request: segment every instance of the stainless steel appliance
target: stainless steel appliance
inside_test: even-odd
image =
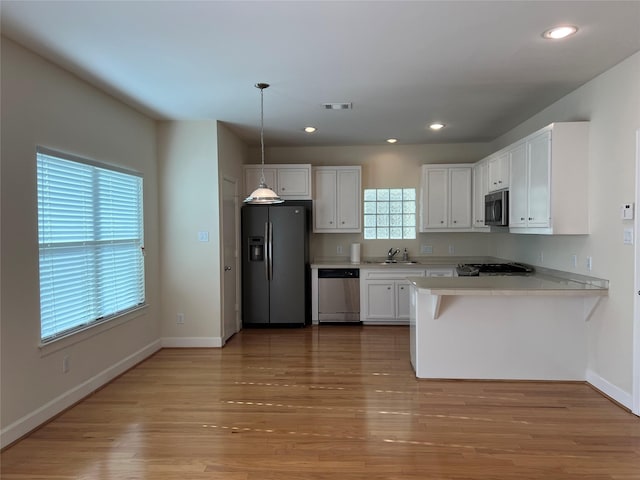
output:
[[[324,268],[318,270],[318,322],[360,322],[360,300],[359,269],[341,268]]]
[[[310,322],[310,280],[308,239],[310,203],[301,201],[292,206],[290,201],[280,205],[245,205],[242,209],[242,316],[244,326],[295,325],[302,326]]]
[[[496,263],[474,264],[459,264],[456,269],[458,276],[477,276],[500,275],[528,275],[534,272],[533,267],[520,263],[511,262],[507,263]]]
[[[508,190],[502,190],[500,191],[490,193],[485,196],[485,225],[494,226],[508,226],[509,214],[509,194]]]

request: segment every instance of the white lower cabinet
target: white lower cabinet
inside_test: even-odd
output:
[[[361,305],[360,317],[362,322],[366,324],[408,324],[410,312],[410,285],[406,277],[421,277],[426,276],[427,269],[403,269],[387,268],[382,270],[375,270],[361,269],[360,287]]]

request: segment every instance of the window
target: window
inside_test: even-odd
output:
[[[145,299],[143,245],[143,205],[142,176],[102,166],[72,156],[38,148],[37,153],[37,178],[41,324],[41,339],[43,343],[109,319],[142,305]]]
[[[364,239],[416,239],[416,195],[414,187],[403,189],[364,189]]]

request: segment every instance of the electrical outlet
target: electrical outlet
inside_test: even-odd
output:
[[[573,268],[577,268],[578,262],[577,255],[575,254],[574,253],[571,257],[571,264]]]
[[[343,247],[342,245],[338,245],[336,250],[339,255],[343,254]]]
[[[62,372],[66,374],[67,373],[69,372],[70,368],[70,360],[68,355],[66,355],[63,357],[62,368]]]
[[[450,244],[448,247],[448,249],[449,255],[453,255],[455,253],[455,249],[454,245]]]
[[[589,255],[586,259],[586,267],[588,271],[591,271],[592,269],[592,257],[590,256]]]
[[[430,245],[421,245],[421,254],[432,254],[433,252],[433,247]]]
[[[178,313],[177,316],[177,324],[184,324],[184,314],[182,313]]]
[[[538,256],[538,260],[539,264],[543,264],[544,260],[544,256],[542,251],[540,251]]]
[[[209,242],[209,232],[207,231],[199,231],[198,234],[198,241],[201,242]]]

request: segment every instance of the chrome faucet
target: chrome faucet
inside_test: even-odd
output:
[[[393,261],[394,256],[400,252],[400,250],[399,249],[395,249],[395,252],[393,248],[393,247],[389,249],[387,256],[387,260],[388,262]]]

